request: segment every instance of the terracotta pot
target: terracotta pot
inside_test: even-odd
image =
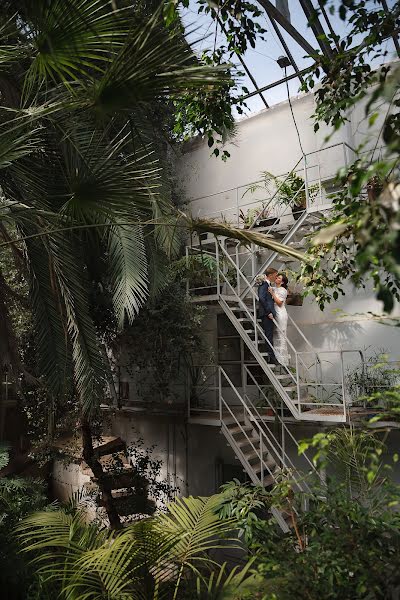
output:
[[[305,197],[301,203],[301,204],[296,205],[292,206],[292,214],[295,221],[299,219],[306,209],[306,199]]]

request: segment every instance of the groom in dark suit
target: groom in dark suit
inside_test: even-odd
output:
[[[275,356],[273,347],[274,324],[273,320],[276,316],[275,305],[274,301],[269,291],[269,288],[275,281],[278,271],[270,266],[265,272],[266,280],[259,288],[259,315],[262,320],[262,324],[265,335],[269,343],[267,343],[268,362],[271,364],[279,364]]]

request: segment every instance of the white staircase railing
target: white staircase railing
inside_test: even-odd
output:
[[[274,434],[263,427],[263,420],[259,412],[250,399],[242,397],[223,368],[219,366],[219,407],[221,430],[253,484],[268,488],[278,484],[279,476],[285,474],[290,478],[291,486],[296,490],[310,496],[311,491],[306,480],[306,474],[302,474],[294,464],[281,443]],[[284,532],[290,530],[284,516],[276,507],[272,507],[271,511]],[[237,404],[225,400],[223,391],[227,387],[233,394]],[[320,475],[310,459],[306,457],[309,469],[316,476],[321,479]],[[276,416],[287,434],[297,443],[287,427],[276,412]]]

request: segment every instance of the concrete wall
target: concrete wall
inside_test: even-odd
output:
[[[144,447],[149,448],[154,445],[152,457],[162,461],[162,466],[160,479],[167,481],[173,486],[179,488],[181,495],[209,495],[215,493],[217,488],[216,473],[216,463],[220,461],[233,465],[238,464],[231,449],[217,427],[200,425],[185,425],[182,418],[163,416],[146,415],[138,413],[118,412],[111,422],[110,433],[121,436],[126,442],[128,446],[133,445],[140,439],[144,440]]]
[[[288,102],[284,102],[238,122],[236,138],[228,147],[231,157],[225,162],[210,156],[210,150],[205,143],[195,141],[182,156],[177,167],[194,215],[211,215],[215,217],[238,200],[240,204],[249,201],[241,196],[249,183],[259,180],[261,171],[266,170],[276,174],[282,174],[292,169],[301,154]],[[350,285],[345,285],[346,296],[327,306],[322,313],[312,298],[306,298],[303,307],[289,307],[290,313],[316,348],[325,349],[342,349],[374,347],[387,349],[394,354],[394,358],[400,359],[400,340],[396,329],[377,322],[367,313],[382,314],[382,304],[375,300],[373,289],[356,290]],[[381,106],[373,128],[369,127],[366,112],[367,98],[357,104],[349,115],[349,122],[335,134],[323,124],[318,132],[314,133],[312,115],[315,109],[314,94],[305,94],[292,99],[293,108],[305,153],[319,151],[310,159],[318,165],[322,179],[333,177],[339,167],[353,156],[348,148],[345,157],[343,145],[330,148],[331,144],[347,144],[355,149],[362,143],[364,152],[380,146],[379,135],[387,107]],[[400,311],[397,307],[392,316],[400,316]],[[302,346],[301,339],[296,339],[297,343]]]

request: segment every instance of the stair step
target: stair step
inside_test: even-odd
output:
[[[238,447],[245,447],[245,446],[253,444],[254,446],[257,444],[259,444],[259,439],[258,437],[254,437],[248,438],[247,437],[237,442],[236,442]]]
[[[116,465],[119,468],[125,468],[124,464],[129,466],[129,462],[124,452],[117,453],[109,454],[99,457],[99,461],[101,464],[104,470],[108,472],[114,470]],[[86,462],[82,461],[81,466],[81,472],[86,475],[93,476],[92,470]]]
[[[251,463],[257,461],[258,465],[254,467],[256,471],[257,469],[261,470],[260,459],[259,455],[253,450],[252,450],[247,453],[244,453],[244,456],[249,463]],[[263,456],[263,463],[267,466],[272,470],[276,467],[276,462],[272,459],[271,458],[268,460],[269,453],[266,451],[264,451]]]
[[[274,477],[272,475],[268,474],[269,475],[264,475],[264,479],[263,483],[264,487],[269,487],[273,485],[274,485],[275,481]]]
[[[288,392],[295,391],[297,391],[298,387],[297,385],[292,385],[288,386],[284,386],[284,390]],[[300,382],[299,387],[307,387],[310,385],[307,383],[301,383]]]
[[[130,465],[125,464],[121,473],[119,467],[118,472],[113,473],[113,472],[107,474],[104,479],[106,484],[109,485],[111,490],[119,490],[119,489],[132,487],[134,484],[134,471]],[[97,483],[97,478],[92,478],[93,482]]]
[[[253,322],[253,319],[251,319],[248,317],[243,317],[236,319],[240,322]],[[261,321],[261,319],[256,319],[256,321],[260,323]]]
[[[248,432],[254,429],[253,428],[252,426],[243,425],[243,427],[236,426],[231,428],[228,425],[228,429],[231,435],[236,435],[240,433],[247,432]]]
[[[240,425],[242,425],[243,411],[241,411],[241,414],[236,416],[236,418],[232,416],[229,413],[226,417],[222,415],[222,419],[225,425],[227,425],[229,429],[229,425],[236,426],[238,425],[238,421]]]
[[[101,456],[118,452],[126,449],[126,443],[118,436],[109,436],[107,437],[103,437],[99,440],[93,442],[94,451],[96,456]]]
[[[155,502],[152,500],[138,495],[134,495],[128,492],[114,496],[113,502],[117,511],[120,516],[127,516],[135,514],[146,514],[150,515],[155,513],[156,507]],[[104,506],[101,500],[100,505]]]

